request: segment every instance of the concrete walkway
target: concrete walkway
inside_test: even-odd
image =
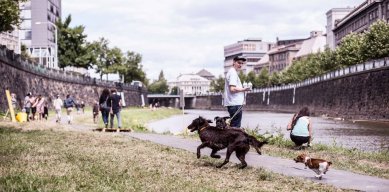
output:
[[[389,180],[375,177],[362,175],[340,170],[330,168],[326,175],[324,175],[322,181],[314,177],[315,173],[309,169],[304,169],[304,165],[300,163],[296,163],[290,159],[286,159],[264,155],[259,155],[253,152],[249,152],[246,156],[246,160],[249,166],[256,167],[262,167],[270,171],[290,176],[295,176],[309,179],[313,181],[331,185],[345,189],[351,189],[363,191],[376,191],[389,192]],[[165,135],[146,133],[120,133],[138,139],[145,140],[164,145],[185,150],[196,153],[197,147],[201,142],[177,136]],[[211,149],[205,148],[201,151],[202,156],[206,155],[209,156]],[[233,153],[229,161],[235,163],[240,163]],[[222,160],[225,156],[225,150],[217,152],[222,156]],[[193,157],[196,158],[195,154]]]

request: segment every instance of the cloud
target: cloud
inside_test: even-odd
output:
[[[104,37],[110,40],[110,45],[119,47],[124,51],[134,51],[142,54],[144,69],[149,79],[157,79],[160,71],[164,71],[165,77],[169,80],[175,79],[179,74],[197,72],[204,68],[217,76],[223,73],[223,47],[241,40],[251,37],[259,37],[268,42],[274,42],[277,36],[281,39],[302,38],[308,37],[310,30],[325,30],[326,18],[325,13],[332,8],[338,7],[357,6],[364,0],[346,0],[342,1],[328,0],[301,0],[297,1],[279,0],[275,1],[261,0],[166,0],[112,0],[108,1],[102,0],[87,0],[81,1],[67,0],[62,2],[62,17],[72,14],[72,25],[83,25],[90,41],[96,40],[100,37]]]

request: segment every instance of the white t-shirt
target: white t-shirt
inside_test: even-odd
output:
[[[236,70],[232,66],[227,73],[226,76],[225,80],[224,95],[224,106],[228,106],[243,105],[244,99],[244,92],[232,93],[230,91],[229,86],[232,85],[233,85],[238,88],[243,88],[243,87]]]
[[[56,110],[60,110],[63,104],[62,100],[59,98],[58,98],[53,101],[53,105]]]

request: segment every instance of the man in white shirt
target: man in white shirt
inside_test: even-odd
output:
[[[242,107],[244,100],[244,92],[250,90],[250,88],[243,88],[242,84],[238,75],[237,71],[239,71],[246,60],[245,58],[240,57],[236,57],[233,59],[233,63],[232,68],[230,68],[226,75],[225,79],[224,96],[224,106],[226,106],[229,113],[230,114],[231,122],[230,126],[233,127],[241,127],[242,111]]]
[[[55,101],[54,99],[53,104],[56,114],[56,122],[59,123],[61,122],[61,108],[63,105],[63,101],[60,99],[60,95],[57,95]]]

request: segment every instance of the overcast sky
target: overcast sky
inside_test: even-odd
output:
[[[139,53],[143,56],[142,66],[148,78],[152,80],[157,79],[161,69],[168,80],[173,80],[180,74],[197,72],[204,68],[217,76],[223,74],[223,47],[251,37],[258,37],[268,42],[274,42],[277,36],[281,39],[306,38],[312,30],[321,30],[325,32],[326,18],[326,12],[332,8],[355,7],[364,1],[362,0],[239,0],[98,0],[62,0],[62,17],[72,14],[72,25],[85,25],[85,32],[88,36],[88,41],[96,40],[100,37],[108,38],[111,47],[116,46],[125,51],[133,51]]]

